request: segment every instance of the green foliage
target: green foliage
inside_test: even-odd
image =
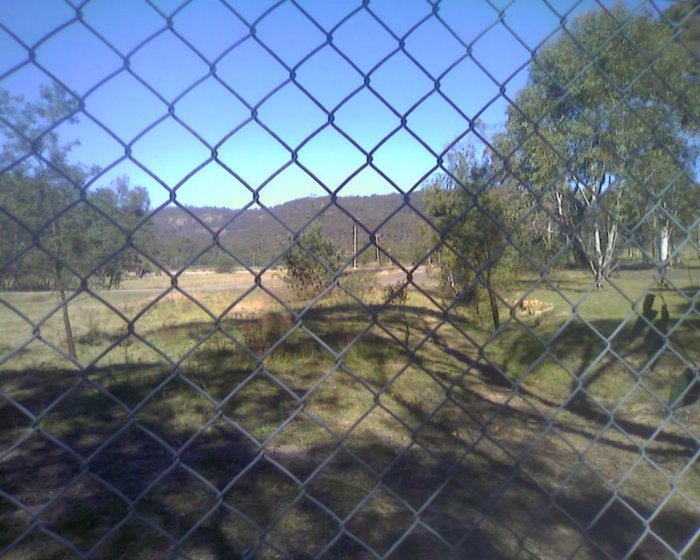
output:
[[[71,185],[47,182],[42,179],[16,173],[4,175],[0,180],[0,205],[7,213],[0,217],[0,223],[6,235],[0,241],[0,285],[5,289],[28,290],[45,289],[54,290],[71,289],[80,285],[83,278],[98,287],[111,287],[119,284],[125,271],[136,268],[141,262],[141,256],[128,246],[129,232],[145,217],[149,203],[145,188],[130,189],[125,181],[83,194]],[[134,236],[136,242],[146,234],[145,229]]]
[[[141,259],[129,246],[129,241],[141,239],[146,230],[133,231],[146,216],[150,202],[144,188],[130,189],[126,178],[119,179],[109,188],[87,188],[89,176],[99,171],[68,161],[72,144],[62,144],[54,128],[57,121],[75,122],[76,101],[57,86],[41,89],[39,101],[30,103],[0,90],[0,134],[3,144],[0,163],[9,165],[9,170],[0,176],[0,227],[4,234],[0,240],[0,287],[6,289],[49,289],[58,292],[62,305],[62,313],[68,354],[76,359],[76,346],[69,315],[69,291],[83,288],[90,284],[106,287],[118,285],[126,269],[139,263]]]
[[[676,40],[674,27],[641,10],[632,11],[620,3],[607,11],[594,11],[577,18],[568,33],[540,49],[531,67],[527,86],[518,93],[514,107],[510,109],[506,132],[499,140],[499,152],[508,155],[508,167],[547,215],[555,218],[558,238],[572,245],[576,259],[591,269],[600,287],[616,263],[621,223],[631,228],[652,208],[659,220],[685,206],[689,195],[695,200],[694,209],[698,206],[698,192],[684,176],[692,177],[698,151],[691,138],[699,129],[694,107],[700,105],[700,82],[691,78],[698,65],[691,50]],[[662,228],[665,224],[657,223],[651,227]],[[663,192],[664,206],[658,203]]]
[[[0,225],[4,234],[0,240],[0,286],[5,289],[47,289],[63,291],[79,286],[84,279],[96,285],[110,287],[119,284],[124,271],[137,265],[141,260],[137,253],[127,247],[130,234],[146,216],[150,203],[145,188],[130,188],[128,178],[119,178],[106,188],[84,187],[90,174],[84,166],[68,162],[68,156],[72,145],[60,143],[55,132],[43,133],[50,124],[72,110],[72,101],[56,89],[44,88],[39,102],[25,104],[22,99],[0,94],[0,113],[9,125],[1,126],[4,139],[3,160],[21,161],[0,177]],[[132,236],[136,244],[147,235],[147,228],[142,227]]]
[[[235,271],[237,262],[228,255],[219,249],[217,247],[212,253],[211,263],[217,273],[231,273]],[[183,263],[187,261],[187,259],[183,259]]]
[[[517,257],[510,242],[515,234],[513,225],[521,210],[521,195],[499,179],[497,173],[488,157],[478,158],[472,149],[465,149],[451,153],[449,173],[437,179],[428,189],[425,196],[427,211],[443,234],[445,244],[440,252],[440,258],[444,285],[464,301],[478,305],[484,298],[488,298],[494,329],[500,325],[497,290],[508,286],[516,269]]]
[[[349,271],[343,275],[340,281],[340,285],[361,301],[368,303],[375,294],[377,290],[376,272],[372,271],[356,270],[354,271]]]
[[[283,257],[283,262],[286,269],[285,284],[300,297],[311,297],[319,293],[330,285],[336,272],[343,263],[336,245],[324,235],[321,227],[321,223],[317,222],[311,226],[296,239],[289,240],[294,243]]]
[[[406,284],[403,281],[399,280],[396,282],[388,285],[384,287],[384,302],[400,306],[404,306],[407,302],[407,297],[408,297]]]

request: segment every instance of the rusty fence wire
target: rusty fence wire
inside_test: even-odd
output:
[[[145,0],[140,9],[158,24],[125,51],[90,18],[98,0],[56,2],[65,14],[50,32],[29,41],[12,19],[0,21],[8,54],[1,65],[0,248],[0,557],[21,558],[700,558],[698,285],[700,214],[698,175],[700,8],[697,2],[478,2],[490,14],[488,25],[469,37],[450,16],[449,1],[413,2],[421,15],[398,31],[385,16],[408,8],[401,2],[350,1],[334,22],[319,16],[318,4],[293,0],[268,3],[255,14],[236,0],[209,2],[245,31],[214,58],[183,30],[192,1],[168,4]],[[77,27],[122,62],[116,70],[79,92],[54,71],[45,47]],[[124,74],[162,103],[162,115],[126,139],[91,111],[91,98]],[[140,160],[135,145],[164,122],[186,132],[209,155],[177,183],[168,180],[155,160]],[[250,202],[215,225],[179,198],[191,178],[211,164],[233,177]],[[187,95],[210,79],[243,106],[246,118],[213,143],[179,111]],[[166,36],[209,70],[170,97],[132,63],[139,53]],[[248,125],[261,128],[285,154],[286,162],[255,183],[220,153]],[[276,61],[286,76],[254,103],[241,91],[247,84],[221,77],[221,61],[251,44]],[[292,143],[265,115],[266,104],[289,87],[323,113],[322,125]],[[264,199],[278,176],[292,168],[312,179],[322,193],[303,220],[291,223]],[[321,49],[331,50],[362,82],[331,106],[299,77]],[[336,114],[361,95],[371,95],[399,124],[368,147],[344,129]],[[330,130],[363,161],[345,180],[330,184],[303,156],[304,147]],[[153,248],[154,222],[173,208],[207,238],[175,266]],[[119,157],[94,169],[71,163],[64,131],[74,123],[88,123],[119,144]],[[284,243],[256,263],[227,242],[226,232],[254,209],[281,233]],[[398,193],[395,206],[376,222],[367,224],[344,198],[351,180],[369,170]],[[373,79],[401,55],[431,86],[406,108],[394,106]],[[385,169],[378,154],[397,135],[404,135],[434,162],[419,179],[406,185]],[[412,118],[434,96],[465,123],[450,145],[438,150],[412,125]],[[285,36],[271,42],[260,29],[282,12],[313,28],[322,39],[292,64],[284,54]],[[380,29],[390,46],[369,69],[361,68],[336,38],[360,20]],[[466,110],[443,87],[461,63],[470,63],[497,93],[476,111]],[[504,80],[483,60],[479,45],[496,29],[526,50],[529,58]],[[438,74],[411,51],[411,40],[428,28],[453,42],[459,52]],[[152,181],[164,199],[151,207],[137,188],[98,189],[106,177],[126,162]],[[213,251],[236,267],[231,285],[210,287],[189,271]],[[411,215],[410,260],[381,242],[389,227],[403,215]],[[535,43],[522,36],[522,8],[536,9],[559,23]],[[25,104],[7,84],[30,69],[47,84],[35,105]],[[329,251],[324,228],[337,219],[353,225],[353,251]],[[482,123],[490,108],[504,104],[508,122],[494,132]],[[508,86],[524,72],[529,76],[519,92]],[[301,280],[289,281],[297,265]]]

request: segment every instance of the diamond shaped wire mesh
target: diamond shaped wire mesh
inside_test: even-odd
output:
[[[698,366],[700,207],[698,172],[700,13],[698,2],[431,1],[271,2],[145,0],[124,6],[99,0],[56,0],[53,5],[12,2],[0,7],[0,225],[0,557],[15,558],[692,558],[700,556],[700,380]],[[206,202],[216,182],[240,202],[223,212]],[[301,211],[282,201],[310,194]]]

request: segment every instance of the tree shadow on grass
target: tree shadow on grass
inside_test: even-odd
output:
[[[633,262],[620,262],[617,267],[621,271],[648,271],[658,269],[658,265],[650,261],[648,262],[642,262],[637,261]]]
[[[550,476],[556,452],[547,461],[529,462],[526,471],[510,450],[521,448],[516,435],[497,441],[473,419],[470,438],[454,436],[451,424],[432,420],[407,441],[363,436],[323,445],[259,445],[222,414],[204,430],[170,420],[184,414],[179,401],[166,401],[156,414],[165,424],[121,413],[115,403],[110,407],[98,391],[84,393],[67,409],[58,409],[53,424],[60,437],[24,426],[3,424],[3,431],[15,430],[13,439],[29,439],[0,460],[1,491],[22,505],[2,499],[0,547],[9,545],[34,526],[26,538],[12,545],[7,557],[62,558],[69,552],[38,527],[57,533],[84,553],[95,547],[93,558],[145,558],[181,550],[192,557],[309,558],[369,558],[388,554],[392,558],[458,558],[563,557],[580,548],[595,557],[604,552],[615,558],[627,553],[646,532],[638,516],[648,518],[655,512],[635,498],[600,483],[594,474],[562,489]],[[686,544],[699,520],[689,512],[669,507],[660,509],[652,521],[657,534],[678,550]],[[523,423],[522,411],[502,406],[499,414],[514,425]],[[635,552],[642,557],[660,551],[658,543],[646,538]],[[262,394],[254,398],[254,407],[275,408],[274,397]],[[33,401],[45,402],[51,398],[39,394],[46,386],[35,383]],[[461,425],[471,421],[466,415],[459,417]],[[83,421],[69,424],[78,415]]]
[[[13,400],[37,414],[48,411],[38,426],[6,398],[0,405],[0,552],[10,545],[7,558],[66,558],[72,554],[51,532],[94,558],[150,558],[183,552],[192,558],[503,558],[620,557],[632,551],[640,558],[669,556],[641,520],[648,520],[655,534],[678,551],[690,541],[700,520],[692,504],[670,500],[656,511],[655,505],[625,488],[619,488],[597,473],[591,458],[575,456],[564,469],[562,448],[541,437],[554,429],[567,436],[594,440],[621,462],[619,477],[640,457],[641,447],[599,434],[611,419],[587,410],[566,409],[573,415],[546,426],[541,414],[506,399],[516,388],[498,367],[486,365],[437,338],[434,355],[421,357],[421,366],[430,370],[444,357],[477,372],[432,410],[426,398],[396,398],[415,423],[412,428],[397,422],[397,412],[390,413],[381,396],[369,404],[380,416],[369,429],[356,428],[348,437],[317,425],[304,400],[289,394],[263,371],[252,361],[243,362],[233,349],[203,348],[192,366],[183,364],[178,378],[168,365],[143,363],[115,364],[90,370],[2,371],[0,384]],[[685,465],[697,455],[697,442],[637,421],[626,426],[615,420],[624,430],[644,436],[655,431],[654,442]],[[406,352],[387,348],[387,339],[369,332],[361,359],[381,370]],[[353,378],[344,375],[337,390],[315,404],[325,411],[340,415]],[[287,432],[292,416],[323,432],[318,438],[309,431]],[[517,391],[553,411],[559,405],[518,386]],[[571,332],[558,342],[558,351],[574,348],[581,333]],[[324,310],[312,319],[323,324],[333,319],[333,310]],[[305,343],[287,348],[291,356],[308,351]],[[90,382],[100,383],[120,398],[115,401]],[[645,443],[647,456],[655,456],[655,448]],[[75,386],[60,404],[55,400]]]
[[[528,333],[524,332],[515,339],[508,352],[508,369],[516,371],[526,368],[544,358],[555,363],[558,370],[569,370],[569,388],[566,408],[575,413],[600,420],[609,420],[609,415],[585,393],[591,394],[598,382],[607,381],[606,390],[598,399],[612,409],[633,388],[644,382],[648,391],[662,392],[655,404],[662,407],[669,389],[668,382],[664,385],[664,378],[656,373],[659,362],[666,356],[673,360],[675,353],[685,355],[685,347],[675,347],[678,331],[667,340],[659,333],[667,329],[660,318],[651,316],[648,322],[639,317],[635,325],[631,324],[620,330],[621,320],[574,321],[550,340],[546,347]],[[683,333],[692,333],[697,327],[695,319],[684,320],[679,330]],[[684,367],[677,371],[669,371],[669,378],[673,379],[682,373]],[[666,369],[678,364],[668,361]],[[667,343],[674,351],[663,349]],[[612,387],[609,379],[617,382]],[[632,423],[629,428],[634,431]]]

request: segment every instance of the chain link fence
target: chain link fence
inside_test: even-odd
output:
[[[460,2],[270,2],[142,2],[135,17],[153,24],[143,36],[129,36],[134,19],[105,32],[104,1],[56,2],[32,6],[18,2],[0,7],[1,63],[0,252],[0,557],[19,558],[696,558],[700,555],[698,285],[700,224],[698,174],[700,7],[697,2],[480,2],[467,5],[480,29],[456,17]],[[197,208],[187,189],[199,172],[213,166],[246,198],[237,211]],[[146,156],[142,144],[162,125],[176,138],[184,132],[206,156],[173,181],[163,147]],[[331,53],[358,82],[331,102],[302,76],[320,51]],[[252,181],[244,157],[226,158],[227,142],[248,142],[250,125],[264,132],[284,158]],[[188,94],[212,82],[244,111],[239,125],[187,112]],[[311,181],[321,195],[297,214],[266,202],[279,177],[292,170]],[[341,113],[366,95],[397,123],[368,143]],[[360,163],[339,180],[324,180],[325,165],[304,155],[331,132],[347,146],[333,160],[359,156]],[[309,127],[305,114],[292,123],[294,140],[277,125],[295,110],[270,111],[280,91],[293,91],[322,114],[321,125]],[[102,133],[119,146],[96,167],[78,164],[70,143],[76,129],[89,149]],[[226,25],[210,35],[221,43],[215,55],[187,28],[202,5]],[[397,156],[401,168],[424,156],[430,161],[411,181],[389,169],[382,155],[399,136],[413,145]],[[135,118],[148,110],[113,84],[126,78],[156,99],[160,116],[146,124]],[[350,197],[353,179],[369,171],[395,194],[370,198]],[[439,121],[434,100],[451,110],[452,139],[438,148],[428,137]],[[389,73],[390,89],[381,86],[381,74],[400,58],[429,86]],[[179,50],[141,67],[135,62],[152,46],[167,39]],[[319,40],[310,47],[279,34],[279,17]],[[177,83],[176,69],[192,56],[205,68],[193,82]],[[131,187],[125,178],[104,186],[127,163],[150,187]],[[505,73],[495,57],[514,45],[526,56]],[[284,77],[267,88],[261,56],[272,58]],[[98,78],[90,66],[97,50],[118,63]],[[231,55],[245,59],[253,74],[226,74],[223,68]],[[495,92],[469,110],[464,105],[485,83]],[[438,70],[418,51],[425,42],[443,63]],[[97,100],[104,91],[116,117],[103,117]],[[52,28],[31,34],[26,23],[44,18]],[[369,66],[358,62],[359,44],[375,57]],[[459,72],[467,63],[480,76],[472,82]],[[421,129],[418,115],[426,107],[432,123]],[[264,225],[237,245],[255,221]],[[551,23],[533,36],[538,17]],[[327,72],[326,81],[342,81],[342,73]],[[204,129],[222,126],[213,142]]]

